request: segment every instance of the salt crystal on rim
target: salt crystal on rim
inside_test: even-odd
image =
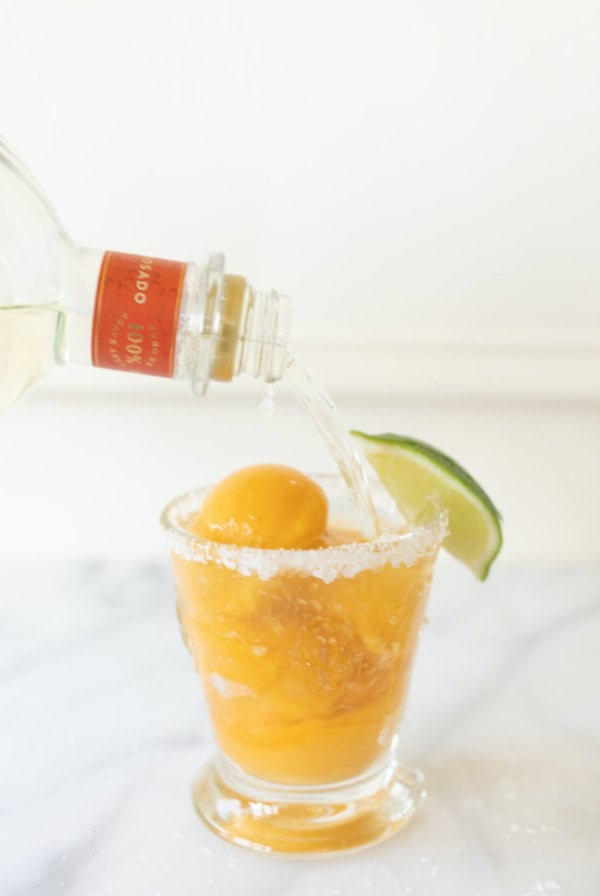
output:
[[[168,505],[160,519],[166,532],[167,545],[174,554],[189,562],[220,565],[244,576],[256,575],[263,581],[282,574],[290,574],[315,577],[327,584],[340,577],[351,578],[364,571],[378,569],[386,565],[411,567],[426,556],[434,553],[439,547],[447,531],[447,518],[443,512],[426,525],[418,527],[408,532],[383,534],[372,540],[314,549],[266,549],[236,546],[203,539],[192,535],[185,528],[186,523],[199,508],[207,490],[197,490],[177,498]]]

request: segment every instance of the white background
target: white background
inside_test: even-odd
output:
[[[424,436],[457,456],[487,485],[506,516],[506,558],[589,562],[599,556],[600,322],[598,251],[600,232],[600,5],[590,0],[559,2],[312,2],[172,0],[168,3],[4,0],[0,25],[0,128],[44,185],[69,230],[84,244],[200,260],[215,248],[226,252],[229,269],[290,294],[294,302],[293,337],[329,384],[352,426]],[[272,423],[256,415],[257,393],[216,391],[204,406],[193,401],[180,384],[135,383],[96,372],[88,377],[66,371],[0,422],[3,545],[13,553],[35,549],[48,551],[161,550],[155,512],[171,494],[252,459],[287,460],[308,468],[328,463],[312,432],[284,401]]]

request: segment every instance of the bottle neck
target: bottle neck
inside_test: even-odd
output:
[[[258,292],[242,277],[225,273],[223,255],[212,255],[204,266],[151,257],[93,250],[71,246],[65,256],[62,274],[61,305],[67,312],[57,344],[57,361],[87,361],[97,366],[120,370],[190,380],[194,393],[204,395],[211,379],[227,382],[244,373],[271,382],[281,378],[288,355],[288,335],[290,320],[290,300],[274,291]],[[91,325],[87,347],[82,350],[82,315]]]

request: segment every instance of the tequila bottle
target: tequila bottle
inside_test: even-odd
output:
[[[130,372],[188,380],[194,392],[203,396],[211,380],[229,381],[244,373],[270,382],[281,378],[285,369],[290,315],[289,300],[275,291],[258,291],[243,277],[226,273],[223,254],[211,254],[204,263],[192,263],[78,246],[63,228],[48,199],[10,147],[0,137],[0,411],[10,407],[56,364],[87,364]]]

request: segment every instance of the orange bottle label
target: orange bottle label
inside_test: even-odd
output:
[[[144,256],[107,251],[103,258],[97,287],[92,336],[92,361],[95,366],[168,377],[173,375],[176,337],[186,263]]]

